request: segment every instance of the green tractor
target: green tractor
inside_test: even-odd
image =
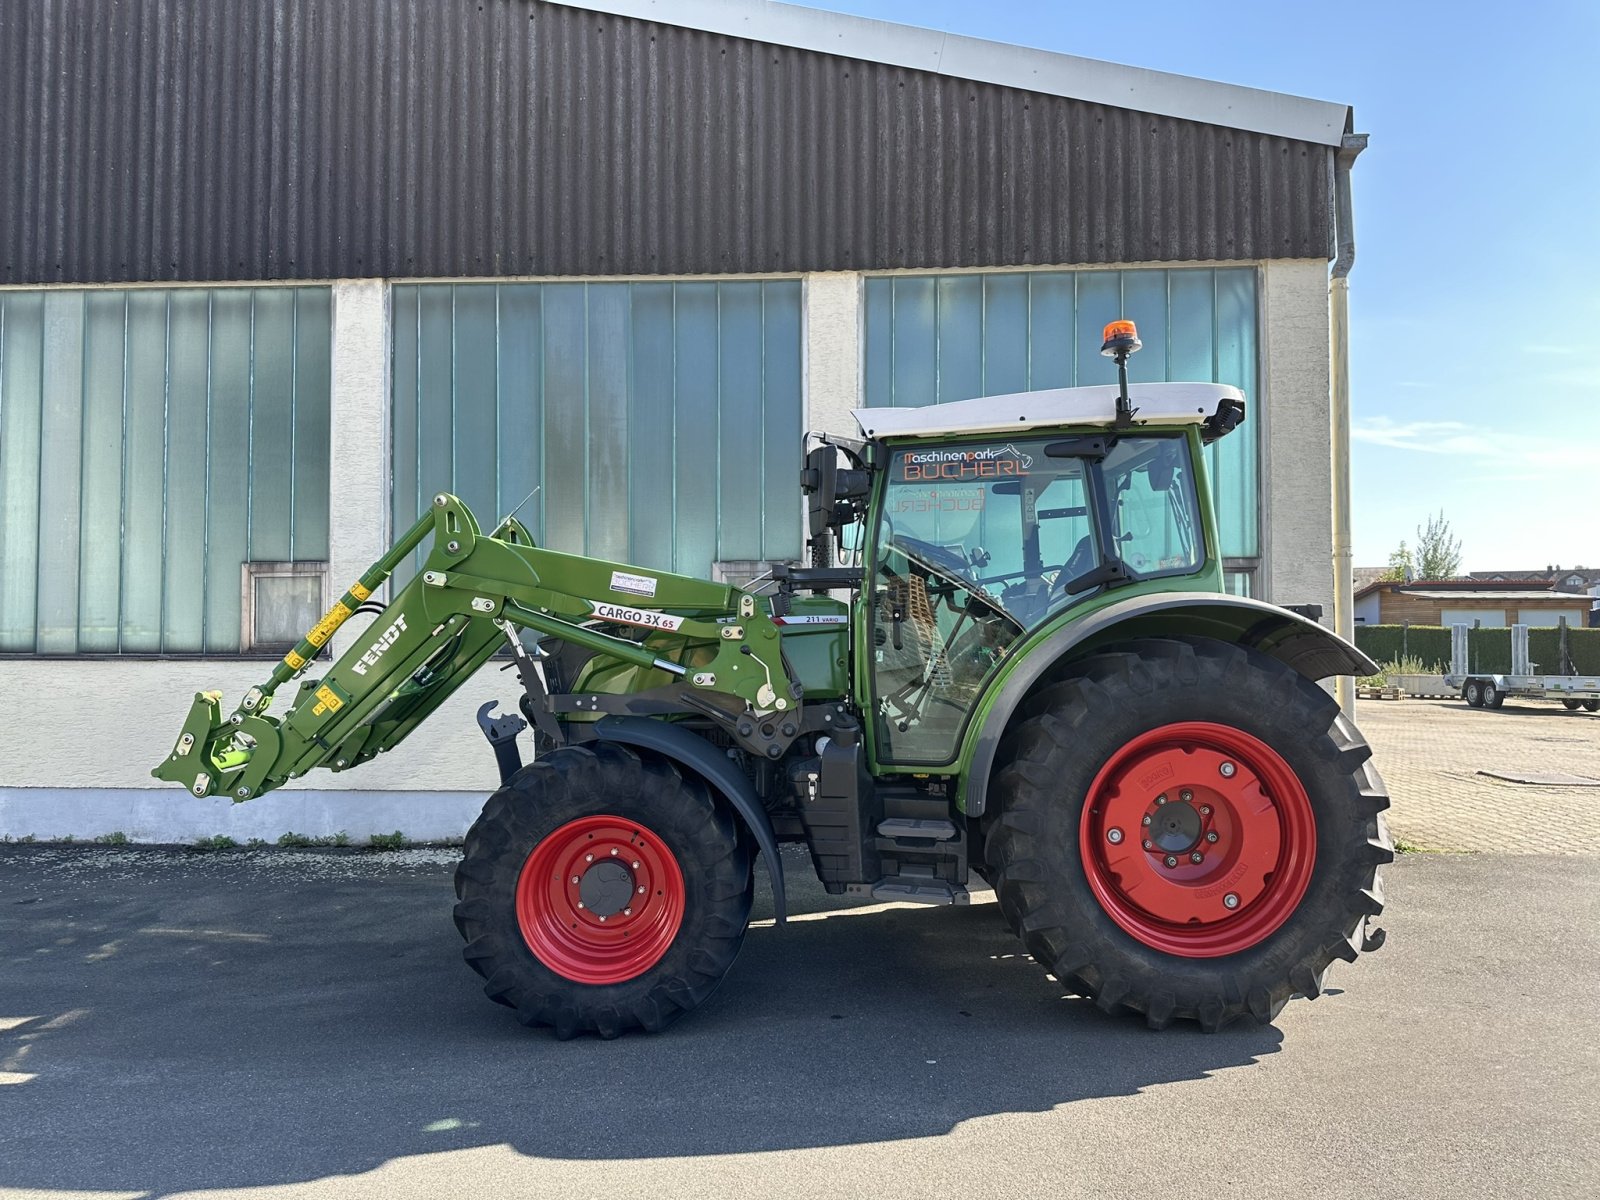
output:
[[[507,653],[521,683],[520,716],[478,711],[503,781],[466,837],[454,918],[489,997],[560,1036],[660,1029],[705,1000],[732,965],[750,920],[757,855],[764,860],[779,926],[786,911],[782,842],[803,842],[828,893],[930,904],[965,904],[970,872],[991,884],[1004,917],[1045,971],[1108,1011],[1134,1010],[1156,1028],[1187,1018],[1212,1031],[1240,1018],[1269,1023],[1292,996],[1316,997],[1330,962],[1381,945],[1379,866],[1394,857],[1381,813],[1389,803],[1366,743],[1319,680],[1376,671],[1367,657],[1302,613],[1226,593],[1202,450],[1243,421],[1244,397],[1227,385],[1127,383],[1126,357],[1139,343],[1128,322],[1106,330],[1122,384],[1019,394],[922,408],[859,410],[860,439],[815,436],[804,462],[811,560],[740,588],[539,548],[514,516],[486,534],[460,500],[445,494],[228,716],[217,693],[198,694],[174,749],[152,774],[203,795],[249,800],[319,767],[348,771],[394,747],[495,654]],[[360,611],[375,615],[360,639],[332,663],[317,661],[335,628]],[[422,571],[382,604],[373,595],[432,534]],[[276,690],[296,687],[282,718],[266,715]],[[523,766],[518,737],[531,723],[533,760]]]

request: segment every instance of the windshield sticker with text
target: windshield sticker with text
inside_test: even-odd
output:
[[[892,507],[893,513],[962,512],[980,512],[984,510],[988,492],[983,488],[933,488],[923,492],[897,495]]]
[[[952,448],[905,452],[900,458],[901,480],[909,482],[982,480],[1018,477],[1027,474],[1033,459],[1010,443],[1002,446],[961,449]]]

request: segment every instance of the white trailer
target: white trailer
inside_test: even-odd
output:
[[[1584,709],[1590,712],[1600,712],[1600,676],[1568,674],[1538,674],[1535,669],[1541,665],[1529,660],[1529,625],[1523,624],[1511,625],[1512,670],[1507,674],[1473,671],[1469,655],[1469,625],[1456,623],[1452,628],[1451,672],[1444,677],[1448,686],[1459,689],[1464,701],[1473,708],[1500,708],[1507,697],[1560,700],[1568,710]],[[1569,666],[1566,644],[1566,626],[1564,622],[1561,626],[1561,667]]]

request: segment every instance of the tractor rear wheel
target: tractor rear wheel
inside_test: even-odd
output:
[[[655,1032],[707,999],[730,967],[743,940],[753,897],[753,854],[734,817],[712,800],[701,780],[681,774],[670,762],[610,743],[558,749],[525,768],[490,798],[466,839],[464,857],[456,873],[456,925],[466,940],[465,959],[484,979],[488,997],[515,1009],[523,1024],[553,1026],[559,1038],[592,1031],[609,1038],[636,1027]]]
[[[1384,907],[1377,868],[1394,857],[1381,813],[1390,803],[1365,742],[1326,691],[1265,654],[1216,641],[1148,639],[1074,663],[1069,676],[1040,691],[1005,737],[991,795],[997,802],[985,820],[985,856],[1003,912],[1034,957],[1064,985],[1107,1010],[1134,1009],[1155,1029],[1188,1017],[1210,1032],[1244,1016],[1269,1023],[1293,995],[1317,996],[1332,959],[1354,960],[1363,948],[1362,925]]]

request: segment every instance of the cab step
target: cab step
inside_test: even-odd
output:
[[[966,905],[970,903],[970,894],[966,888],[944,880],[922,877],[895,876],[882,879],[871,886],[870,894],[874,900],[917,903],[932,905]]]
[[[881,820],[876,827],[877,833],[885,838],[942,841],[954,840],[959,834],[954,822],[941,819],[921,819],[897,817]]]

